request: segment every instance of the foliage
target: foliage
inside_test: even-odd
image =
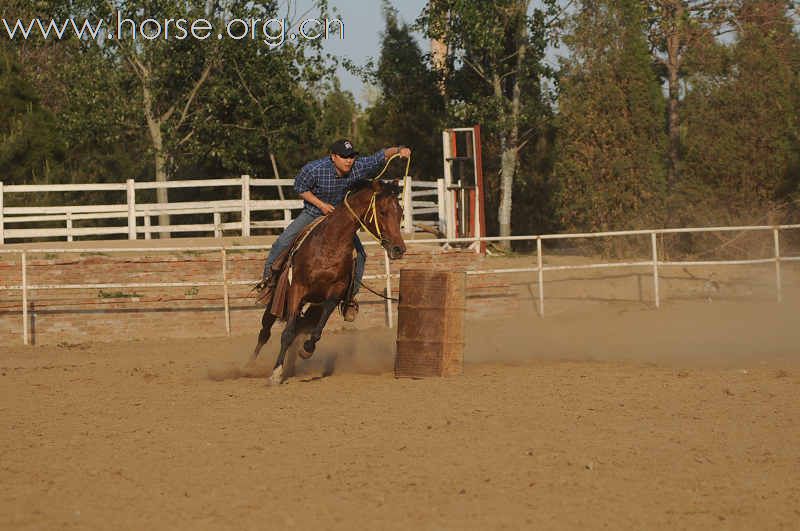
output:
[[[485,133],[484,158],[489,171],[485,172],[489,203],[497,207],[497,216],[487,215],[487,224],[498,227],[501,235],[511,234],[512,198],[516,182],[521,180],[527,183],[534,181],[536,168],[525,168],[522,173],[520,152],[528,146],[542,146],[541,139],[547,136],[551,111],[545,81],[554,74],[544,61],[546,48],[552,41],[552,33],[559,10],[555,1],[538,2],[541,8],[531,8],[529,0],[478,1],[456,0],[439,0],[429,3],[418,21],[426,36],[445,42],[450,51],[443,75],[445,79],[448,125],[461,126],[480,123]]]
[[[559,214],[566,230],[605,231],[658,226],[662,212],[661,203],[664,193],[664,101],[658,81],[653,69],[644,32],[643,13],[639,2],[632,0],[616,2],[604,0],[585,0],[572,20],[571,32],[566,41],[572,54],[564,63],[560,80],[558,157],[555,168],[558,185]]]
[[[722,69],[716,75],[694,76],[691,91],[686,100],[686,181],[681,191],[683,202],[702,207],[687,211],[685,222],[750,223],[771,223],[779,220],[778,210],[797,198],[800,191],[800,62],[800,42],[793,30],[793,24],[779,2],[747,2],[736,14],[739,26],[738,39],[733,46],[724,47]]]
[[[380,95],[367,112],[364,135],[366,147],[370,150],[389,145],[407,145],[414,149],[414,161],[413,170],[418,178],[428,179],[441,174],[441,133],[443,122],[444,103],[440,93],[436,90],[436,74],[427,67],[424,56],[414,38],[408,25],[399,21],[393,8],[385,7],[384,12],[386,26],[383,34],[380,59],[374,75]]]

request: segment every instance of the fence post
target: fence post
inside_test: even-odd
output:
[[[444,179],[437,179],[437,196],[438,218],[439,232],[446,235],[446,223],[447,223],[445,199],[445,190]]]
[[[394,325],[393,320],[393,313],[391,297],[391,273],[389,261],[388,252],[384,251],[384,259],[386,279],[386,295],[387,315],[388,325],[391,329]]]
[[[653,271],[654,292],[654,296],[655,304],[656,308],[660,308],[659,276],[658,265],[658,259],[657,238],[655,232],[651,232],[651,245],[652,249]]]
[[[23,331],[23,341],[24,345],[29,345],[28,314],[28,299],[27,276],[27,254],[24,250],[21,254],[22,305]]]
[[[128,221],[128,236],[129,240],[137,240],[135,207],[136,204],[135,199],[135,194],[134,179],[126,179],[127,191]]]
[[[243,237],[250,237],[250,175],[242,175],[242,201],[241,222],[242,226],[241,231]]]
[[[539,311],[540,317],[544,317],[544,313],[543,272],[542,240],[540,236],[537,236],[537,275],[538,285],[539,307]]]
[[[4,245],[4,215],[3,211],[4,207],[3,196],[4,192],[3,191],[3,183],[4,182],[0,181],[0,245]]]
[[[65,215],[66,221],[66,226],[67,242],[73,242],[73,236],[72,231],[73,227],[72,216],[71,212],[67,212]]]
[[[779,232],[779,228],[773,228],[774,244],[775,272],[776,272],[776,282],[777,302],[782,303],[782,289],[781,266]]]
[[[221,216],[218,210],[216,208],[213,214],[214,234],[214,238],[218,239],[222,237]]]
[[[150,231],[151,225],[150,212],[145,210],[144,215],[144,240],[151,240],[151,229]]]
[[[411,176],[407,175],[404,177],[403,192],[403,210],[404,214],[403,223],[403,228],[405,233],[410,234],[414,232],[413,221],[413,208],[412,185],[412,181]]]
[[[227,261],[225,248],[221,248],[222,272],[223,291],[224,299],[224,308],[226,332],[229,337],[231,335],[230,316],[229,293],[227,281]]]

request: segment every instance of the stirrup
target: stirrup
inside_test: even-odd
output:
[[[353,322],[356,318],[358,314],[359,310],[359,303],[355,300],[351,300],[346,303],[342,302],[341,310],[343,317],[344,321],[349,322]]]

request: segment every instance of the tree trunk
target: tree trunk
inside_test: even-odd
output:
[[[167,158],[162,149],[157,149],[155,153],[155,178],[156,182],[168,182],[167,165]],[[168,204],[168,190],[165,188],[158,188],[156,195],[158,205],[164,205]],[[166,227],[170,225],[170,216],[168,213],[160,212],[158,217],[160,226]],[[158,238],[167,239],[171,238],[171,233],[167,232],[160,232]]]
[[[681,35],[677,25],[681,23],[678,18],[675,30],[667,39],[667,45],[668,99],[669,162],[668,175],[668,182],[670,189],[674,189],[679,177],[680,149],[680,119],[678,110],[679,104],[679,74],[681,64],[680,51],[680,43]],[[682,7],[677,7],[676,18],[682,16]]]
[[[143,81],[143,94],[144,112],[154,152],[155,181],[164,183],[168,181],[167,165],[167,157],[164,151],[162,128],[162,121],[156,117],[153,111],[153,104],[152,95],[149,85],[149,75],[145,74]],[[166,205],[168,202],[168,189],[159,187],[156,191],[156,197],[158,205]],[[167,227],[170,223],[170,217],[168,213],[160,212],[158,217],[159,221],[159,226]],[[159,238],[166,239],[171,238],[171,233],[167,232],[159,232]]]
[[[512,99],[510,107],[510,112],[505,121],[507,129],[501,136],[501,195],[498,214],[500,237],[508,237],[512,235],[511,224],[512,200],[514,178],[519,164],[519,125],[521,109],[521,97],[520,76],[515,74],[510,77],[512,81]],[[519,29],[517,36],[516,71],[521,72],[524,65],[527,37],[527,26],[523,23]],[[501,81],[496,73],[493,79],[494,91],[496,96],[503,97]],[[510,241],[502,241],[501,246],[505,249],[511,249]],[[521,2],[522,6],[527,10],[527,2]]]
[[[431,63],[438,77],[437,83],[439,92],[443,97],[446,92],[447,63],[448,47],[445,41],[446,36],[444,36],[440,39],[431,39],[430,43],[431,55]]]

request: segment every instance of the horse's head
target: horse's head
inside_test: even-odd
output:
[[[403,217],[403,213],[399,200],[401,189],[396,181],[384,181],[377,180],[369,184],[375,198],[375,216],[366,215],[367,226],[374,235],[379,235],[381,244],[387,252],[390,259],[399,259],[405,254],[406,248],[401,230],[401,224]]]

